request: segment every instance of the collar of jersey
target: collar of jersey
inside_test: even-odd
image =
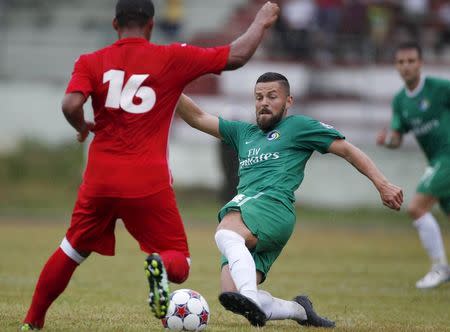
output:
[[[114,44],[118,45],[132,43],[143,43],[148,42],[145,38],[139,37],[132,37],[128,38],[124,38],[117,40]]]
[[[420,80],[418,86],[413,90],[409,90],[405,85],[405,91],[407,96],[411,98],[416,97],[422,90],[425,83],[425,76],[422,76],[421,74]]]

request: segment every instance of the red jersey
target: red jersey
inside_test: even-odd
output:
[[[125,197],[130,198],[147,196],[171,186],[172,179],[168,165],[168,136],[176,104],[185,86],[199,76],[209,73],[220,73],[227,63],[230,46],[211,48],[201,48],[180,44],[164,46],[152,44],[143,38],[126,38],[93,53],[82,55],[76,62],[66,93],[77,92],[83,93],[86,97],[91,96],[95,122],[94,132],[95,136],[89,149],[88,160],[81,188],[86,194],[92,196]]]

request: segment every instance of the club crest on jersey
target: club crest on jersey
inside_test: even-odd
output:
[[[270,141],[274,140],[279,139],[281,135],[280,134],[277,130],[276,130],[269,132],[267,135],[267,139]]]
[[[429,100],[426,99],[422,99],[419,103],[419,107],[420,111],[424,112],[429,108],[430,104]]]

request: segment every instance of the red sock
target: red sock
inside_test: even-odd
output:
[[[61,248],[58,248],[48,260],[43,269],[38,280],[32,300],[32,302],[24,322],[31,324],[35,327],[42,328],[44,324],[46,312],[55,299],[62,293],[68,284],[78,264],[64,253]]]
[[[171,251],[166,251],[159,253],[163,261],[168,277],[169,281],[175,283],[180,284],[185,281],[188,277],[189,273],[189,265],[186,258],[184,254],[178,251],[170,250]]]

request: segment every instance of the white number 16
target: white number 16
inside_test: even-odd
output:
[[[106,107],[118,109],[121,108],[127,112],[137,114],[149,112],[155,104],[156,100],[156,96],[155,92],[152,88],[140,85],[148,78],[148,74],[137,75],[132,75],[124,85],[125,72],[120,70],[110,70],[105,72],[103,78],[103,83],[109,82],[109,87],[105,105]],[[133,103],[134,96],[141,98],[142,102],[137,105]]]

